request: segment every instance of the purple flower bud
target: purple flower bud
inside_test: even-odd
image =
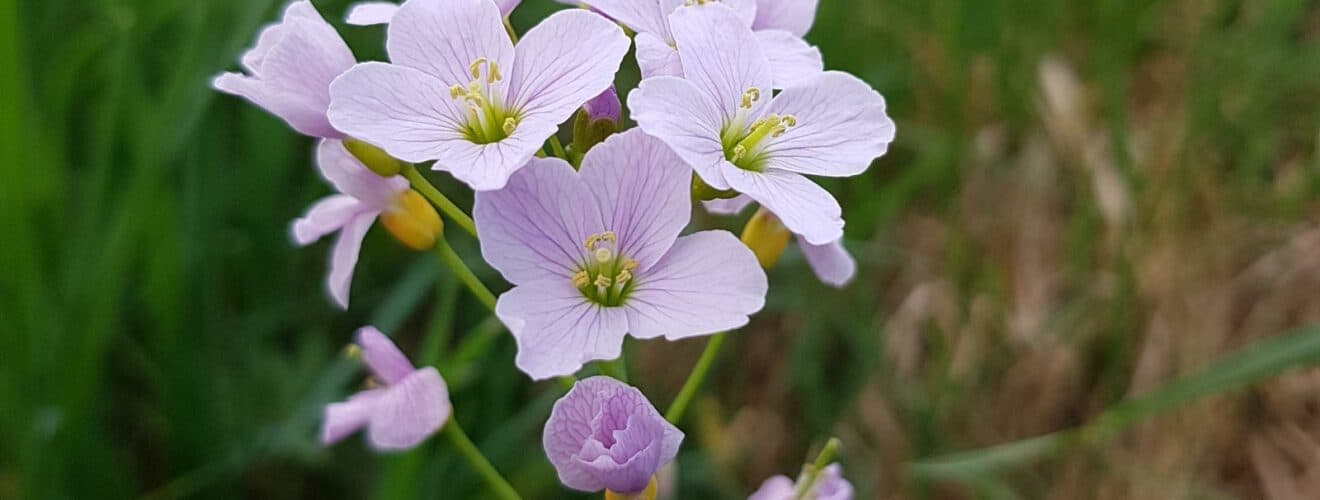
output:
[[[842,477],[842,470],[840,464],[834,463],[821,470],[810,490],[805,493],[804,498],[816,500],[853,500],[853,487],[847,480]],[[748,497],[748,500],[792,500],[796,498],[795,492],[797,484],[786,476],[779,475],[767,479],[758,490]]]
[[[586,102],[583,107],[588,117],[591,121],[604,120],[609,120],[618,123],[621,115],[621,103],[615,87],[612,85],[600,94]]]
[[[556,402],[544,429],[543,446],[562,483],[575,490],[595,492],[605,489],[619,493],[636,493],[645,489],[653,476],[661,467],[673,460],[684,436],[682,432],[665,420],[640,391],[609,377],[599,376],[578,381],[569,393]]]

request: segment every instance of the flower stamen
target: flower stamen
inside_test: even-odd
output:
[[[472,80],[465,85],[455,84],[450,87],[449,92],[452,99],[464,101],[468,109],[466,122],[462,129],[468,139],[477,144],[486,144],[500,141],[513,134],[519,123],[517,113],[504,108],[503,93],[496,87],[503,79],[498,63],[485,57],[478,57],[469,66],[469,73]]]
[[[635,283],[633,272],[638,266],[638,262],[619,253],[617,236],[612,230],[587,236],[584,245],[587,255],[585,261],[572,277],[573,284],[591,302],[610,307],[621,305],[632,289]]]

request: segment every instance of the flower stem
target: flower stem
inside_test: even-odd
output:
[[[681,420],[691,400],[695,395],[711,366],[715,360],[725,337],[726,333],[720,333],[711,337],[699,359],[675,399],[671,404],[665,414],[665,418],[670,422],[676,424]]]
[[[794,499],[799,500],[804,499],[811,490],[819,476],[820,472],[833,461],[839,447],[840,443],[837,438],[831,437],[827,442],[812,464],[805,469],[802,477],[798,479],[794,494]]]
[[[404,163],[400,172],[410,183],[413,189],[419,192],[438,208],[450,219],[471,235],[475,237],[477,235],[474,222],[466,213],[432,185],[412,164]]]
[[[496,296],[483,284],[444,238],[439,238],[436,249],[440,258],[484,305],[493,312],[496,305]]]
[[[451,415],[449,422],[445,425],[443,433],[468,463],[479,473],[498,497],[507,500],[522,500],[517,492],[482,454],[462,429],[456,419]]]
[[[552,135],[548,138],[554,155],[560,158],[571,162],[567,153],[557,135]]]

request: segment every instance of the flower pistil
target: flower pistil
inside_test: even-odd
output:
[[[479,57],[470,64],[469,70],[473,80],[465,86],[456,84],[450,87],[450,96],[454,99],[464,101],[468,109],[467,122],[463,130],[468,139],[477,144],[487,144],[500,141],[511,135],[516,130],[518,123],[517,113],[504,108],[502,92],[497,92],[499,83],[504,80],[498,63],[485,57]]]

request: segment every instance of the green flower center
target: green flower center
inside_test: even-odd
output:
[[[765,150],[771,139],[778,138],[797,124],[797,118],[791,115],[780,115],[772,114],[754,122],[750,126],[746,125],[747,116],[753,106],[761,97],[760,89],[753,87],[746,90],[741,97],[738,111],[734,119],[725,126],[721,134],[721,140],[726,160],[744,170],[759,172],[764,170]]]
[[[473,80],[466,85],[453,85],[450,89],[450,94],[453,99],[463,101],[467,108],[467,118],[462,127],[462,132],[467,139],[476,144],[488,144],[498,142],[510,136],[516,129],[520,120],[519,112],[505,108],[502,95],[497,89],[503,78],[497,62],[481,57],[471,63],[470,70]]]
[[[635,282],[632,272],[638,265],[636,261],[619,254],[617,247],[617,238],[614,232],[607,231],[587,238],[585,245],[588,255],[586,261],[572,277],[573,284],[587,299],[602,306],[613,307],[622,305],[634,287]]]

